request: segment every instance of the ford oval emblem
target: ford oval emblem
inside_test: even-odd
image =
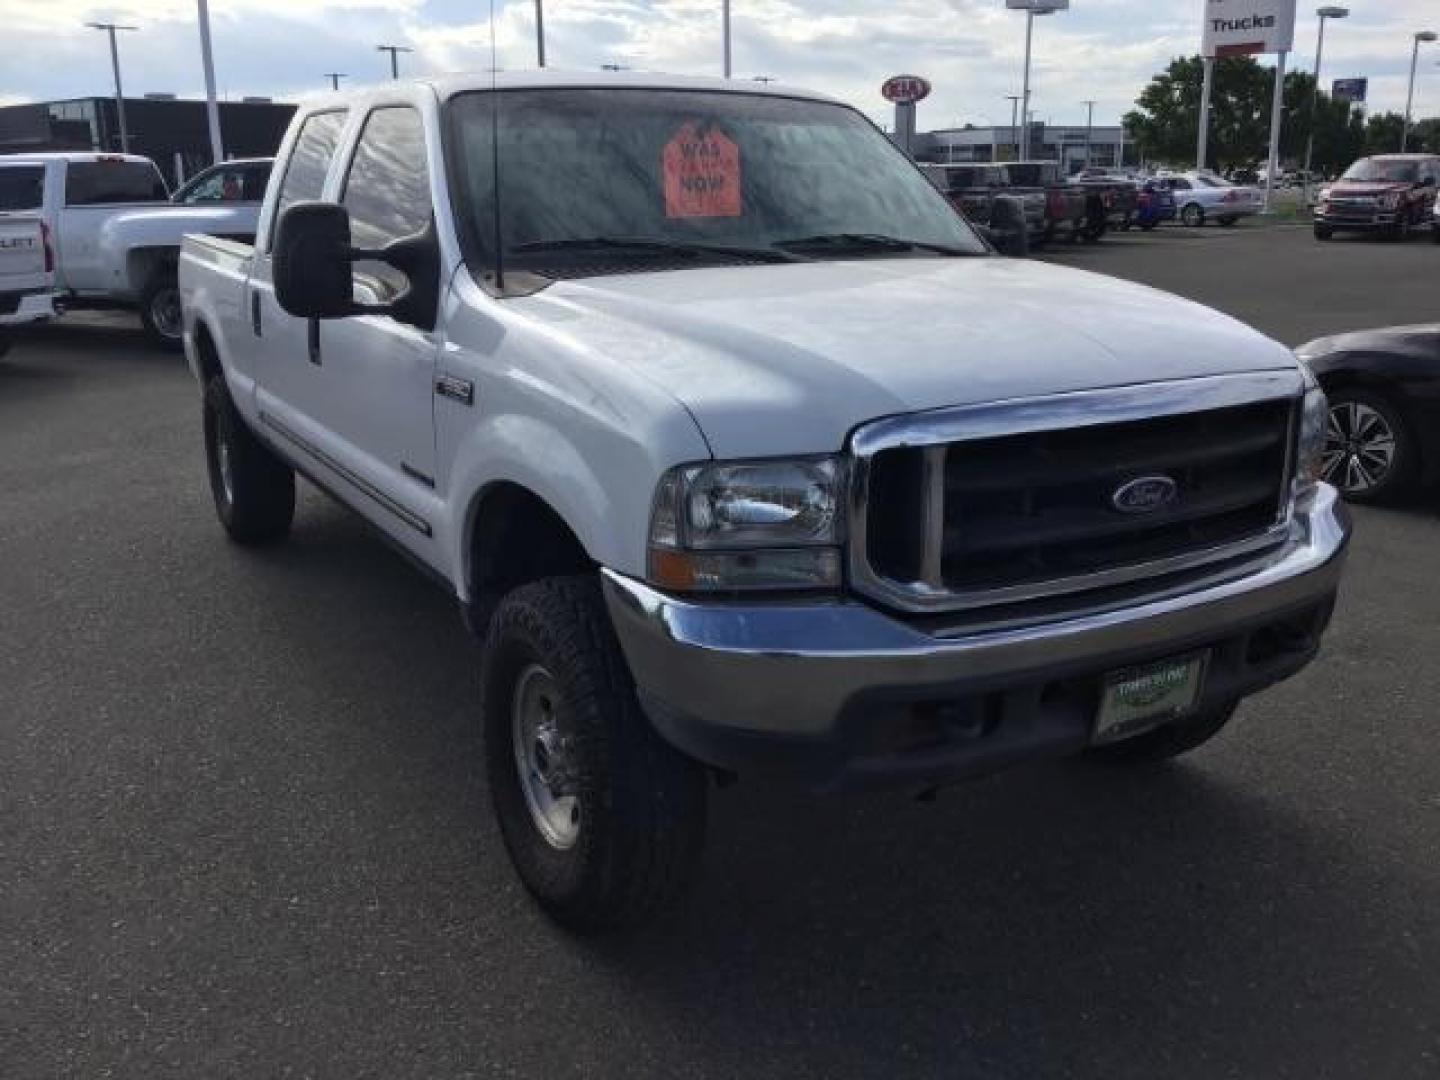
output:
[[[1165,475],[1152,475],[1138,478],[1127,482],[1113,492],[1112,505],[1123,514],[1142,514],[1156,512],[1170,505],[1177,499],[1179,492],[1176,481]]]

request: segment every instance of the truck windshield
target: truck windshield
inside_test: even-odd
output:
[[[1392,182],[1413,183],[1419,180],[1419,164],[1413,161],[1370,158],[1358,160],[1348,168],[1342,176],[1343,180],[1374,182]]]
[[[673,265],[890,256],[938,257],[987,253],[985,246],[924,177],[865,118],[845,106],[758,94],[634,89],[498,91],[498,117],[491,91],[459,95],[448,105],[447,137],[457,188],[457,213],[473,256],[491,265],[497,244],[504,246],[504,268],[552,276],[583,276]],[[498,230],[494,213],[496,175],[500,185]]]

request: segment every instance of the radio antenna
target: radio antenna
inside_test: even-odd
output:
[[[489,0],[490,20],[489,19],[492,88],[492,133],[492,171],[493,193],[492,205],[495,283],[497,292],[504,293],[504,259],[501,220],[501,175],[498,112],[498,56],[496,40],[495,0]]]

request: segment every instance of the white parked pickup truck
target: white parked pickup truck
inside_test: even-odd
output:
[[[53,315],[53,255],[46,226],[37,215],[12,215],[0,217],[0,356],[10,349],[6,331],[11,327],[46,319]]]
[[[175,270],[182,235],[193,232],[252,239],[259,208],[257,203],[225,205],[172,205],[162,176],[151,159],[130,155],[73,152],[0,157],[0,219],[13,214],[38,214],[48,227],[55,257],[54,283],[65,307],[120,307],[137,309],[147,333],[157,344],[179,350],[181,325]]]
[[[399,82],[302,106],[281,151],[253,245],[187,236],[179,267],[188,360],[203,388],[204,445],[218,518],[239,544],[275,543],[291,529],[297,472],[358,513],[453,593],[480,640],[480,705],[495,812],[521,879],[565,925],[592,929],[641,919],[683,890],[700,850],[709,778],[776,772],[825,789],[888,783],[920,791],[1032,759],[1079,754],[1143,762],[1178,754],[1216,735],[1243,697],[1301,670],[1315,655],[1333,607],[1350,526],[1333,489],[1317,481],[1326,400],[1287,349],[1213,310],[1101,276],[996,256],[884,135],[852,107],[795,89],[659,76],[538,74]]]

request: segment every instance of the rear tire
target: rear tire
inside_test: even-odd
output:
[[[1232,719],[1239,703],[1233,703],[1170,723],[1129,739],[1088,749],[1085,756],[1097,761],[1121,764],[1150,763],[1168,760],[1197,748],[1218,735]]]
[[[139,313],[146,334],[155,345],[167,351],[178,352],[183,346],[183,320],[179,295],[177,271],[175,265],[166,265],[154,271],[141,292]]]
[[[1181,214],[1181,220],[1186,226],[1196,228],[1204,227],[1205,219],[1205,210],[1197,203],[1191,203],[1184,207]]]
[[[214,375],[206,385],[204,399],[204,437],[209,478],[217,515],[232,540],[248,547],[278,542],[288,534],[293,520],[295,497],[294,471],[253,435],[236,409],[230,397],[223,375]]]
[[[594,576],[545,579],[519,588],[502,599],[490,622],[481,675],[486,764],[494,807],[506,848],[524,885],[552,919],[576,932],[596,932],[640,924],[676,902],[688,889],[700,861],[706,818],[706,777],[701,767],[660,740],[642,711]]]
[[[1333,228],[1327,225],[1315,224],[1313,230],[1315,239],[1322,241],[1327,241],[1331,240],[1334,234]]]

